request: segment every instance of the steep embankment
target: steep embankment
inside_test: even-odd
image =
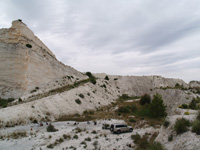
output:
[[[13,21],[11,28],[7,29],[0,29],[0,97],[5,98],[16,98],[20,97],[25,94],[28,93],[36,87],[39,87],[57,78],[60,78],[66,75],[68,76],[72,76],[75,78],[84,79],[87,77],[72,68],[63,64],[56,59],[54,54],[44,45],[24,23],[20,21]]]
[[[24,98],[23,100],[25,103],[20,104],[6,108],[0,110],[0,114],[1,126],[11,126],[15,124],[25,124],[30,122],[34,120],[50,120],[54,121],[60,117],[66,115],[78,113],[81,113],[85,110],[92,109],[92,110],[108,105],[116,100],[119,96],[123,94],[127,94],[131,96],[140,96],[146,93],[153,94],[156,92],[158,92],[163,95],[164,100],[168,106],[169,112],[174,113],[171,110],[184,102],[185,103],[186,99],[183,91],[176,89],[163,90],[158,88],[164,85],[169,87],[170,86],[174,87],[176,83],[183,84],[187,86],[182,80],[171,79],[167,79],[162,77],[156,76],[149,76],[139,77],[129,76],[125,77],[121,76],[109,76],[109,80],[105,80],[105,75],[95,75],[98,77],[97,82],[95,85],[89,82],[87,82],[79,86],[64,91],[41,97],[32,101],[29,101]],[[175,96],[180,95],[177,97]]]

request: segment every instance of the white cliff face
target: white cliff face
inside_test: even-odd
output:
[[[60,78],[67,75],[76,78],[83,79],[88,78],[79,72],[72,68],[63,64],[56,59],[54,54],[41,42],[25,24],[19,21],[13,21],[11,28],[7,29],[0,29],[0,97],[9,98],[9,97],[18,98],[34,89],[35,87],[39,87],[57,78]],[[29,48],[25,45],[29,44],[33,47]]]

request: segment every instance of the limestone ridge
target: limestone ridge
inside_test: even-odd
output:
[[[11,28],[7,29],[0,29],[0,97],[7,98],[11,97],[16,98],[20,97],[25,94],[29,92],[36,87],[40,87],[40,86],[48,83],[51,81],[64,76],[72,76],[81,80],[87,78],[83,74],[70,67],[65,65],[57,60],[55,56],[43,42],[37,37],[34,34],[23,22],[17,20],[12,22]],[[31,48],[26,45],[31,45]]]

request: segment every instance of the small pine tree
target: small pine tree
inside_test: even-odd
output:
[[[160,94],[156,93],[153,97],[152,103],[150,105],[150,114],[151,112],[150,116],[154,118],[157,118],[166,116],[166,107],[163,102],[162,96]]]
[[[108,80],[109,80],[109,77],[107,76],[103,79]]]

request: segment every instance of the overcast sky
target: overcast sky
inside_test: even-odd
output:
[[[191,80],[200,80],[200,0],[0,0],[0,28],[10,27],[13,20],[21,19],[50,49],[56,56],[58,60],[83,72],[90,71],[96,73],[103,73],[121,75],[161,75],[165,77],[176,78],[180,78],[187,82]]]

